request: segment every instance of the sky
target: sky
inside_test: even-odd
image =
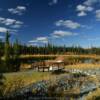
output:
[[[79,45],[83,47],[88,47],[93,46],[100,47],[100,0],[0,0],[0,39],[4,40],[6,31],[9,31],[11,35],[11,39],[9,40],[13,43],[14,42],[16,38],[23,44],[32,45],[44,45],[48,43],[48,42],[53,44],[56,45],[64,45],[66,46]]]

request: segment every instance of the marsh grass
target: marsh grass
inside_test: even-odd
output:
[[[27,86],[38,81],[45,80],[49,80],[56,77],[58,75],[53,75],[52,73],[48,72],[39,72],[29,71],[25,71],[27,72],[22,72],[8,73],[4,74],[4,75],[6,79],[5,84],[4,82],[4,87],[2,87],[3,89],[3,94],[6,95],[13,92],[13,91],[17,91],[17,90]]]
[[[86,100],[100,100],[100,88],[99,88],[93,92],[89,93],[87,97],[86,96]]]
[[[73,65],[66,65],[65,68],[70,70],[71,69],[78,69],[82,70],[93,69],[100,68],[100,64],[77,64]]]
[[[15,81],[15,78],[20,77],[18,78],[22,78],[26,85],[31,83],[34,82],[38,81],[39,80],[43,80],[48,79],[52,76],[54,76],[50,73],[46,72],[42,73],[44,72],[35,72],[32,70],[28,71],[26,71],[20,72],[10,73],[4,74],[7,80],[5,81],[8,81],[14,79]]]

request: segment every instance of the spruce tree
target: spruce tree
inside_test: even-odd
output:
[[[19,50],[19,44],[17,38],[16,41],[13,46],[13,57],[14,67],[14,71],[18,71],[20,66],[20,62],[19,57],[20,53]]]
[[[2,56],[1,51],[1,43],[0,46],[0,73],[2,69],[1,65],[2,67],[1,62],[1,54]]]
[[[12,69],[10,63],[11,59],[10,58],[10,45],[9,41],[10,35],[8,31],[6,33],[5,40],[5,44],[4,57],[4,66],[6,71],[11,71]]]
[[[1,39],[0,42],[0,74],[3,70],[2,61],[3,50],[4,48],[3,47],[3,43]]]

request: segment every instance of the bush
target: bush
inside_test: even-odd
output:
[[[77,78],[82,77],[86,77],[87,75],[83,73],[79,72],[75,73],[73,73],[73,77]]]

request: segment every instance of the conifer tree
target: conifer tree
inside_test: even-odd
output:
[[[17,38],[16,41],[13,46],[13,58],[14,64],[15,68],[14,66],[14,71],[18,71],[20,66],[20,62],[19,57],[20,54],[19,49],[19,44]]]
[[[4,66],[6,71],[8,71],[12,70],[11,66],[10,65],[10,59],[11,61],[10,56],[10,45],[9,41],[10,35],[8,31],[6,32],[5,41],[5,46],[4,50],[5,48],[4,53]]]
[[[2,61],[3,49],[3,44],[1,39],[0,41],[0,72],[4,71],[3,70]]]

